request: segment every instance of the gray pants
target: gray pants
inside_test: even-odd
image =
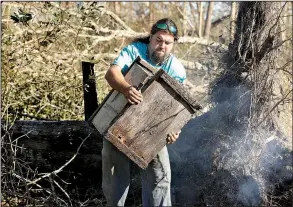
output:
[[[103,180],[102,185],[103,189],[107,202],[107,206],[124,206],[125,201],[127,196],[130,183],[130,159],[127,157],[108,141],[104,138],[103,145],[102,154]],[[140,171],[142,183],[142,202],[143,206],[171,206],[171,193],[170,189],[171,179],[171,174],[169,157],[166,145],[150,163],[146,170],[141,169]]]

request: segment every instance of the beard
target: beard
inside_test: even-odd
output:
[[[151,53],[151,58],[153,61],[154,62],[157,64],[161,63],[165,60],[168,55],[167,53],[161,50],[156,50]]]

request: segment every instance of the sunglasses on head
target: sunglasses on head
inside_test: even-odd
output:
[[[163,30],[169,30],[175,37],[177,33],[177,31],[176,27],[168,25],[165,23],[158,23],[160,24],[156,24],[156,28]]]

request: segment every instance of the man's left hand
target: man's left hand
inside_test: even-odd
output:
[[[172,144],[178,139],[180,132],[181,134],[181,129],[180,131],[176,133],[172,132],[168,134],[167,135],[166,143],[168,144]]]

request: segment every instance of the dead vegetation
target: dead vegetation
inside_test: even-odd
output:
[[[228,47],[216,43],[206,48],[212,42],[196,37],[185,37],[179,41],[191,44],[187,46],[182,45],[176,48],[179,57],[187,60],[186,64],[195,69],[189,73],[193,76],[189,80],[192,84],[197,83],[195,76],[200,73],[199,68],[212,77],[202,78],[203,87],[195,90],[201,95],[206,94],[207,85],[219,70],[211,71],[211,65],[216,65],[217,69],[226,69],[214,83],[213,93],[213,106],[237,100],[238,106],[221,109],[207,107],[216,123],[211,120],[198,130],[205,133],[202,140],[189,145],[204,148],[197,157],[211,160],[212,171],[206,171],[199,168],[191,171],[193,179],[187,181],[189,185],[194,178],[201,180],[195,182],[193,196],[199,196],[201,204],[225,206],[232,204],[244,204],[252,205],[261,202],[265,205],[280,205],[292,197],[292,189],[283,180],[278,172],[292,172],[292,166],[288,161],[292,152],[291,135],[292,137],[292,105],[292,74],[289,70],[292,66],[292,34],[285,39],[281,39],[280,21],[284,7],[259,3],[262,5],[255,4],[247,11],[247,4],[242,4],[237,21],[236,39],[229,47],[230,52],[223,61],[219,58]],[[18,146],[19,139],[29,139],[29,133],[22,137],[14,138],[9,128],[15,119],[60,120],[83,120],[83,100],[82,75],[79,64],[82,60],[95,62],[95,78],[97,86],[99,103],[110,89],[103,79],[105,73],[116,54],[131,38],[146,35],[147,28],[138,29],[140,24],[131,27],[103,3],[84,2],[83,6],[64,7],[56,2],[40,3],[16,3],[12,6],[5,2],[2,6],[3,15],[2,26],[2,97],[1,118],[7,121],[1,123],[1,160],[2,174],[1,178],[2,200],[8,206],[26,205],[57,206],[103,206],[106,201],[89,196],[78,200],[77,190],[69,192],[66,187],[71,185],[58,176],[61,165],[54,172],[44,173],[30,167],[30,164],[23,159],[24,146]],[[16,24],[8,17],[19,8],[34,15],[27,25],[20,23]],[[245,194],[248,186],[256,186],[253,199]],[[223,99],[229,93],[229,89],[235,89],[238,95]],[[221,128],[221,124],[226,117],[229,127]],[[239,133],[235,131],[242,123],[246,127]],[[139,201],[133,195],[134,205],[138,205]],[[90,189],[88,193],[94,195],[100,194]],[[199,63],[193,59],[204,57]],[[209,63],[209,57],[213,59],[216,63]],[[270,154],[270,149],[278,154]],[[214,129],[216,136],[211,136]],[[185,166],[181,169],[191,169]],[[198,55],[194,57],[195,50]],[[138,193],[139,187],[135,186]],[[201,191],[200,195],[195,193]]]
[[[67,8],[57,2],[37,3],[10,3],[3,3],[3,17],[2,24],[3,28],[2,43],[2,111],[4,115],[7,110],[11,114],[15,114],[22,119],[31,119],[66,120],[70,119],[81,120],[83,115],[82,99],[75,99],[82,96],[83,91],[82,86],[81,61],[90,61],[95,63],[95,78],[97,85],[99,103],[109,91],[109,87],[104,80],[104,75],[114,57],[130,39],[145,36],[148,32],[143,28],[137,31],[131,28],[120,18],[107,7],[105,3],[86,2],[80,7],[74,4]],[[179,42],[195,45],[210,45],[217,48],[222,45],[217,43],[196,37],[182,37]],[[18,13],[18,8],[34,17],[26,24],[13,22],[10,17],[14,12]],[[189,67],[195,62],[188,55],[193,54],[191,49],[186,52],[186,46],[175,47],[179,57],[187,60],[185,65]]]
[[[81,65],[81,60],[92,60],[95,54],[104,54],[105,50],[111,47],[100,37],[90,38],[101,32],[93,25],[100,25],[102,28],[120,26],[110,24],[111,17],[103,13],[102,8],[86,3],[85,9],[80,10],[76,7],[69,9],[64,9],[60,8],[58,2],[46,3],[48,4],[36,3],[25,11],[32,12],[34,16],[29,25],[7,23],[3,25],[4,29],[2,37],[2,95],[3,99],[2,110],[2,114],[10,113],[17,113],[19,118],[26,119],[22,114],[32,116],[38,119],[61,120],[66,120],[70,119],[81,120],[83,116],[83,112],[82,99],[76,99],[76,97],[83,97]],[[97,60],[96,68],[100,68],[95,73],[99,92],[99,100],[100,102],[109,89],[104,81],[100,81],[109,65],[109,58],[106,56]]]

